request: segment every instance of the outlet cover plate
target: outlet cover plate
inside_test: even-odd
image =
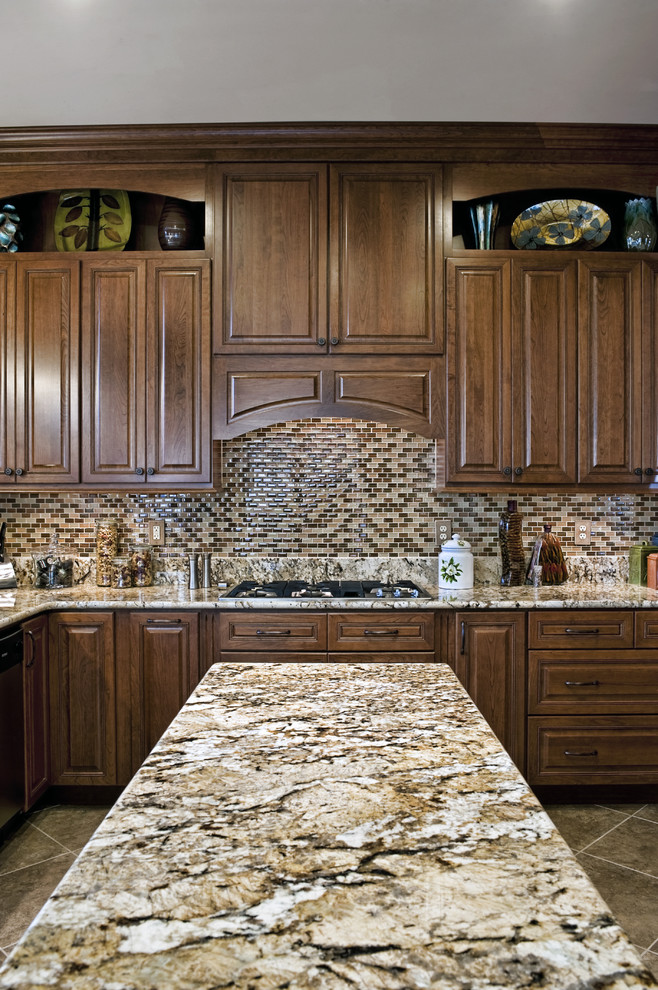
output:
[[[446,541],[450,539],[452,535],[452,521],[448,518],[441,518],[436,520],[436,540],[437,544],[441,545]]]
[[[150,520],[148,524],[149,544],[156,546],[162,546],[165,542],[165,524],[163,520]]]
[[[591,543],[591,522],[587,520],[579,519],[574,520],[574,542],[576,546],[589,546]]]

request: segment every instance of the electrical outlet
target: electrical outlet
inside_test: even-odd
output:
[[[148,524],[149,538],[149,543],[152,545],[164,545],[165,541],[165,525],[163,520],[150,520]]]
[[[442,544],[451,538],[452,534],[452,521],[446,518],[436,519],[436,540],[437,544]]]
[[[574,523],[574,541],[577,546],[589,546],[591,543],[591,522],[577,518]]]

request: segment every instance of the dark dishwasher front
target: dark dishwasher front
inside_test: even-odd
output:
[[[22,663],[23,655],[23,634],[21,628],[0,636],[0,831],[24,806],[24,740]]]

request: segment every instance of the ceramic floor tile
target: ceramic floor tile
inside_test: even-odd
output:
[[[75,860],[75,855],[64,853],[56,858],[0,876],[0,945],[8,946],[19,939],[61,879]]]
[[[621,811],[622,812],[629,815],[633,815],[646,805],[638,803],[607,803],[591,806],[584,806],[587,807],[604,807],[611,810]]]
[[[647,951],[641,955],[642,963],[650,970],[654,977],[658,978],[658,953],[651,951]]]
[[[593,841],[627,820],[628,816],[617,811],[598,806],[580,805],[548,805],[544,808],[558,830],[569,846],[575,851],[580,851]]]
[[[46,808],[35,813],[30,818],[30,823],[71,851],[79,850],[83,847],[109,812],[109,806],[81,806],[59,805]]]
[[[634,817],[627,819],[612,831],[593,842],[586,850],[588,854],[600,857],[614,863],[645,873],[658,878],[658,823]]]
[[[6,841],[0,848],[0,875],[11,872],[60,855],[66,851],[61,844],[34,827],[30,822],[25,822]]]
[[[658,804],[647,804],[635,813],[635,816],[641,819],[649,820],[654,822],[658,822]]]
[[[596,858],[586,852],[577,854],[577,859],[610,909],[612,915],[634,943],[644,949],[652,945],[658,935],[658,880],[625,868]]]

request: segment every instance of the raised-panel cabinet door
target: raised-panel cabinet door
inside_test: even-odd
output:
[[[121,661],[129,670],[131,764],[132,773],[136,771],[182,707],[199,680],[199,617],[197,613],[168,611],[164,614],[130,613],[119,617],[119,642],[121,646]],[[122,670],[121,676],[124,680],[126,671]]]
[[[330,342],[332,347],[354,353],[443,353],[441,215],[442,171],[440,167],[396,164],[392,165],[335,165],[330,167],[330,253],[331,283]]]
[[[447,480],[474,483],[500,483],[512,478],[510,287],[510,261],[479,259],[461,262],[449,259],[447,263],[446,287],[447,299],[447,439]]]
[[[147,481],[158,482],[202,483],[211,481],[210,324],[210,261],[187,262],[182,259],[178,261],[149,261],[147,268]]]
[[[21,261],[17,260],[16,354],[16,470],[18,482],[27,484],[76,483],[80,481],[79,444],[79,260],[43,261]]]
[[[15,402],[14,398],[15,386],[14,362],[15,358],[15,282],[16,268],[15,259],[0,259],[0,484],[13,484],[15,480]]]
[[[117,783],[116,689],[115,684],[114,621],[112,612],[72,613],[61,612],[50,615],[49,645],[52,784],[87,784],[112,785]]]
[[[43,615],[23,624],[24,641],[23,684],[25,759],[25,798],[23,810],[27,812],[47,789],[50,782],[48,673],[48,617]]]
[[[580,382],[579,401],[579,481],[583,483],[641,484],[643,479],[642,446],[642,353],[641,262],[632,260],[590,259],[579,262],[579,356],[578,361]]]
[[[513,431],[512,465],[515,482],[534,483],[575,483],[577,478],[575,425],[577,413],[577,325],[576,264],[571,260],[533,259],[512,261],[512,371]]]
[[[471,611],[456,614],[456,634],[455,651],[457,676],[488,723],[520,770],[524,773],[525,761],[525,715],[526,693],[525,654],[525,615],[499,613],[474,615]]]
[[[642,383],[643,417],[642,423],[643,451],[642,465],[644,472],[644,482],[653,485],[658,484],[658,302],[658,263],[651,261],[643,263],[642,279],[643,285],[643,378]]]
[[[126,261],[122,259],[86,259],[82,259],[82,437],[82,482],[142,482],[146,476],[146,370],[145,261]]]
[[[224,166],[218,172],[217,225],[222,237],[222,259],[216,269],[218,305],[216,309],[217,329],[213,350],[247,353],[316,351],[319,345],[326,349],[327,325],[326,288],[327,242],[327,168],[320,165],[271,164]]]

